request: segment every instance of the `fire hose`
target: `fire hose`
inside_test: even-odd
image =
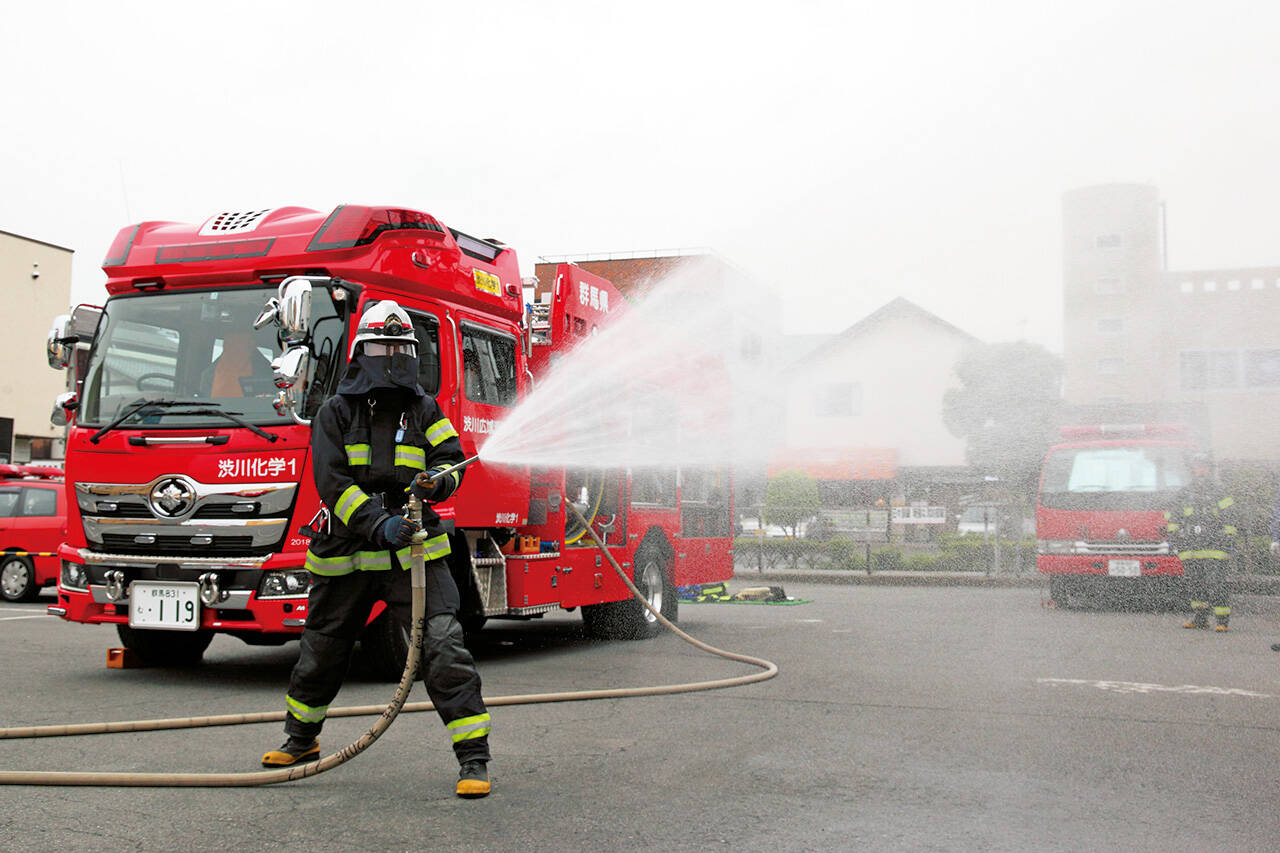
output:
[[[426,612],[424,533],[417,533],[411,545],[412,612],[408,659],[396,693],[388,705],[351,706],[328,710],[327,718],[381,715],[369,729],[350,745],[313,763],[274,770],[220,773],[165,773],[69,771],[0,771],[0,785],[139,787],[251,787],[304,779],[337,767],[364,751],[385,732],[399,714],[435,710],[431,702],[405,703],[417,674]],[[731,687],[767,680],[777,675],[778,667],[768,660],[717,648],[694,638],[674,625],[643,596],[592,528],[567,498],[564,502],[634,596],[658,622],[689,644],[717,656],[759,667],[761,672],[716,680],[637,687],[526,694],[485,698],[488,707],[665,695]],[[261,712],[257,713],[130,721],[0,728],[0,739],[13,739],[149,731],[235,725],[284,721],[288,712]],[[420,505],[415,498],[410,500],[410,517],[420,521]]]

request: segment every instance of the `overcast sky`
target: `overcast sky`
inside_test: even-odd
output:
[[[215,212],[295,204],[326,211],[340,203],[397,204],[430,211],[450,225],[515,246],[527,275],[539,255],[707,246],[784,292],[788,332],[837,332],[894,297],[902,295],[985,340],[1027,339],[1060,349],[1061,194],[1074,187],[1114,181],[1155,183],[1168,206],[1169,260],[1174,269],[1280,264],[1280,109],[1280,6],[1261,2],[804,2],[425,2],[43,2],[8,5],[0,35],[0,229],[74,248],[73,300],[102,299],[100,260],[119,227],[147,219],[201,222]]]

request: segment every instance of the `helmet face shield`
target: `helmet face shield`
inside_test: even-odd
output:
[[[411,357],[416,355],[416,344],[402,342],[396,343],[383,343],[367,340],[362,344],[362,352],[367,355],[377,357],[397,355],[407,355]]]

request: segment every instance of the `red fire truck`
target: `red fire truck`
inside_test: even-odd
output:
[[[560,355],[628,309],[611,283],[570,264],[560,265],[551,302],[527,306],[514,250],[497,241],[469,236],[420,211],[343,204],[328,214],[296,207],[218,214],[200,225],[149,221],[120,230],[103,263],[109,297],[103,308],[81,306],[49,333],[50,364],[78,367],[75,385],[54,410],[71,423],[67,443],[68,539],[60,549],[58,601],[49,611],[73,622],[116,624],[122,642],[148,662],[178,665],[198,661],[215,633],[232,634],[251,644],[278,644],[299,634],[305,621],[310,577],[302,565],[309,540],[302,529],[318,518],[320,506],[310,467],[309,421],[343,374],[355,323],[370,300],[394,299],[410,312],[419,342],[420,381],[453,422],[469,457]],[[652,634],[657,621],[633,599],[563,503],[566,494],[647,596],[669,617],[676,616],[675,586],[724,580],[732,575],[732,515],[728,474],[720,470],[574,470],[492,465],[481,461],[469,467],[464,488],[438,511],[452,525],[450,566],[464,599],[463,624],[474,631],[490,617],[526,618],[581,606],[587,630],[600,637],[631,638]],[[363,640],[378,669],[397,677],[403,662],[403,634],[376,610]]]
[[[1195,447],[1180,424],[1063,426],[1063,442],[1049,448],[1043,467],[1036,511],[1038,571],[1048,575],[1052,600],[1066,606],[1087,593],[1108,594],[1121,601],[1161,600],[1180,593],[1183,570],[1166,537],[1163,513],[1170,505],[1176,492],[1190,480],[1188,457]]]

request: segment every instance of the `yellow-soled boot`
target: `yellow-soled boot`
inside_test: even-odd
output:
[[[290,737],[280,748],[269,751],[262,756],[261,762],[264,767],[286,767],[299,763],[317,760],[320,752],[317,739],[301,740]]]
[[[457,796],[465,798],[481,798],[486,796],[492,791],[485,761],[466,761],[460,766],[459,779],[456,788]]]

